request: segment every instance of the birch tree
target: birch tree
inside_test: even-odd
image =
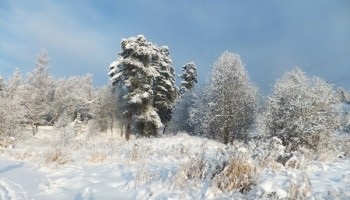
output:
[[[217,139],[226,144],[235,140],[245,140],[249,130],[254,122],[258,99],[258,90],[250,81],[247,73],[239,55],[225,51],[214,64],[213,69],[211,73],[207,84],[204,89],[203,95],[200,106],[196,114],[201,116],[200,123],[200,128],[205,136]]]

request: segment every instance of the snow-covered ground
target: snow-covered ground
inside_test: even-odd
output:
[[[278,163],[270,163],[254,168],[254,184],[243,194],[236,190],[228,191],[220,189],[219,184],[221,180],[212,176],[221,171],[222,164],[234,158],[243,161],[252,166],[257,165],[253,157],[245,159],[242,155],[249,153],[249,149],[239,145],[229,147],[215,141],[181,134],[162,138],[145,138],[137,139],[126,142],[118,135],[104,134],[97,136],[81,135],[71,139],[69,134],[53,130],[49,127],[41,127],[38,135],[34,137],[28,135],[14,142],[12,148],[0,148],[0,199],[73,199],[77,200],[108,199],[250,199],[292,198],[327,199],[350,199],[350,159],[346,157],[317,159],[303,161],[302,167],[295,169],[291,167],[287,168]]]

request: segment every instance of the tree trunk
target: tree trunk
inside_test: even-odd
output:
[[[223,142],[225,143],[223,144],[228,144],[229,142],[229,132],[228,127],[225,123],[224,131],[223,135],[224,133],[224,139],[223,137],[224,141]]]
[[[162,134],[164,135],[167,127],[168,127],[168,123],[164,124],[164,126]]]
[[[129,108],[129,111],[127,115],[127,120],[126,135],[126,140],[128,141],[130,136],[131,130],[131,117],[132,119],[131,115],[132,117],[131,112]]]
[[[120,132],[122,138],[124,134],[124,124],[122,120],[120,120]]]
[[[111,122],[110,127],[111,135],[113,135],[113,129],[114,119],[112,115],[111,117]]]
[[[38,132],[38,123],[32,122],[32,133],[34,137]]]

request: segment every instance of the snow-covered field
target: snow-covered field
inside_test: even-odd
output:
[[[73,137],[63,131],[59,132],[49,127],[40,127],[39,134],[33,137],[28,134],[13,142],[12,148],[0,148],[0,199],[84,199],[88,200],[97,199],[262,199],[282,199],[286,198],[297,199],[350,199],[350,158],[342,156],[324,155],[316,159],[297,155],[300,166],[286,167],[276,162],[263,163],[256,160],[267,161],[272,152],[264,151],[262,147],[247,147],[241,144],[227,146],[212,140],[189,136],[185,134],[160,138],[146,138],[136,139],[126,142],[119,135],[106,133],[98,136],[84,135]],[[235,159],[240,165],[252,169],[249,173],[249,189],[242,193],[237,190],[226,190],[230,185],[225,176],[232,176],[233,173],[222,173],[223,167],[228,165]],[[245,181],[240,176],[235,180]]]

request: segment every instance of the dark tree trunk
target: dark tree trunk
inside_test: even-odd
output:
[[[40,124],[33,122],[32,125],[32,133],[34,137],[38,132],[38,125]]]
[[[113,129],[114,119],[112,115],[111,117],[111,121],[110,128],[111,134],[113,134]]]
[[[126,135],[126,140],[128,141],[130,137],[131,129],[131,121],[132,117],[131,117],[132,115],[130,109],[127,115],[127,120]]]
[[[124,134],[124,124],[121,120],[120,127],[120,132],[122,138]]]
[[[164,126],[162,134],[164,135],[167,127],[168,127],[168,123],[165,123]]]
[[[225,125],[224,132],[224,139],[223,137],[224,141],[223,140],[224,144],[228,144],[229,142],[229,132],[228,127],[229,126]]]

